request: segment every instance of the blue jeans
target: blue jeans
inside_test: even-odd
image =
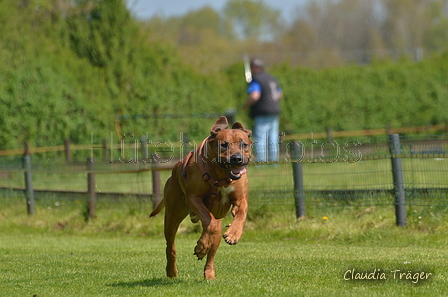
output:
[[[256,154],[256,162],[260,163],[263,162],[278,162],[278,152],[279,120],[279,115],[263,115],[261,116],[256,116],[254,119],[254,126],[253,130],[254,136],[254,146]]]

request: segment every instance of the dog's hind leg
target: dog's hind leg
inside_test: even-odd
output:
[[[206,266],[205,264],[204,271],[204,278],[207,279],[215,279],[215,275],[214,260],[215,256],[221,241],[222,227],[222,220],[220,219],[215,221],[217,221],[217,231],[214,235],[213,233],[214,238],[213,243],[207,255]]]
[[[180,224],[183,220],[188,214],[187,208],[178,210],[178,211],[170,209],[167,208],[165,214],[165,222],[164,231],[166,242],[166,256],[167,262],[166,269],[166,273],[168,277],[178,277],[178,272],[176,264],[176,254],[175,237]]]
[[[167,277],[174,277],[178,276],[178,271],[176,265],[176,256],[175,237],[180,224],[185,218],[189,214],[189,210],[184,201],[184,195],[179,185],[172,180],[169,180],[165,186],[164,195],[165,210],[164,227],[164,233],[166,241],[166,257],[167,261],[166,270]]]

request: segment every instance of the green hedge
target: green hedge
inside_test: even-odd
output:
[[[284,92],[282,124],[284,129],[289,133],[310,132],[321,132],[329,128],[336,130],[350,130],[384,128],[388,125],[395,127],[430,125],[444,123],[448,118],[448,54],[431,58],[419,63],[403,61],[397,63],[387,62],[380,62],[365,66],[352,66],[314,71],[305,69],[282,66],[271,72],[280,79]]]
[[[237,120],[250,127],[251,122],[241,107],[247,95],[242,63],[232,65],[218,74],[201,74],[182,63],[175,49],[159,43],[150,42],[150,33],[132,18],[121,0],[80,2],[74,9],[61,13],[51,7],[39,6],[32,1],[26,6],[17,5],[15,0],[0,1],[0,34],[2,41],[0,48],[0,149],[20,148],[26,140],[33,146],[61,145],[66,137],[74,143],[90,143],[92,132],[96,143],[119,132],[123,135],[147,136],[154,141],[179,141],[179,133],[184,132],[191,139],[200,140],[207,132],[214,119],[201,117],[203,114],[224,112],[227,108],[237,108]],[[268,70],[279,79],[283,89],[281,128],[285,133],[320,132],[330,127],[335,130],[348,130],[382,128],[389,124],[393,127],[412,126],[443,123],[448,119],[448,54],[442,54],[417,63],[404,60],[399,62],[376,62],[370,65],[317,70],[290,67],[287,63]],[[178,115],[191,115],[191,118],[177,118]],[[96,4],[93,8],[82,3]],[[117,120],[121,127],[117,131]]]
[[[48,17],[51,11],[34,7],[32,2],[26,6],[19,6],[13,1],[0,1],[0,34],[4,42],[0,50],[0,125],[2,132],[0,136],[0,149],[23,147],[23,141],[29,141],[32,146],[61,145],[66,137],[74,143],[90,143],[92,133],[101,140],[118,131],[123,135],[143,135],[158,141],[179,140],[179,130],[193,137],[207,132],[211,119],[192,118],[175,121],[152,119],[167,114],[200,114],[212,111],[218,112],[232,106],[228,104],[229,98],[225,91],[225,78],[220,79],[197,73],[181,63],[173,48],[149,42],[149,38],[132,18],[120,0],[98,1],[93,10],[84,11],[82,5],[64,16],[56,13]],[[120,130],[116,129],[116,120],[120,122]]]

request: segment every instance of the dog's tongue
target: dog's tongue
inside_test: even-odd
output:
[[[241,166],[243,167],[236,168],[232,168],[231,170],[233,174],[238,175],[246,173],[247,170],[245,166]]]

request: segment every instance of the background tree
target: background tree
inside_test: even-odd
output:
[[[270,65],[285,62],[315,68],[338,66],[354,62],[364,64],[376,59],[397,59],[404,55],[413,60],[418,57],[414,54],[420,52],[420,56],[447,49],[448,43],[448,0],[375,0],[369,1],[347,0],[311,0],[297,5],[296,14],[290,23],[285,22],[278,11],[261,1],[253,0],[236,1],[228,0],[222,10],[213,13],[213,9],[205,7],[209,12],[194,11],[179,17],[164,19],[159,16],[149,20],[148,26],[159,31],[162,40],[169,40],[178,47],[181,56],[203,71],[211,71],[241,60],[244,53],[261,55]],[[204,28],[194,24],[202,20],[209,20],[209,33],[202,32]],[[219,67],[210,68],[208,61]],[[209,17],[214,14],[214,21]]]
[[[223,13],[227,22],[230,23],[230,27],[232,30],[232,36],[242,39],[267,40],[274,39],[281,31],[280,15],[281,15],[280,11],[272,8],[264,3],[262,0],[228,0],[224,8]]]
[[[427,13],[430,20],[432,21],[428,22],[429,27],[424,31],[423,36],[423,47],[427,49],[431,52],[434,51],[439,52],[447,49],[448,47],[448,6],[448,0],[442,1],[432,1],[427,9]]]

